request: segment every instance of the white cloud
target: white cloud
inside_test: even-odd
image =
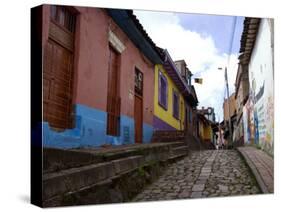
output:
[[[184,59],[195,77],[203,77],[203,84],[194,84],[199,101],[199,107],[203,106],[206,107],[210,106],[215,108],[215,112],[219,115],[221,121],[223,118],[222,109],[225,85],[224,74],[224,70],[218,70],[218,67],[226,67],[228,60],[228,54],[220,54],[212,37],[204,32],[204,35],[197,32],[185,29],[180,25],[180,21],[176,13],[143,11],[134,11],[144,28],[157,46],[168,50],[173,60]],[[237,68],[237,55],[230,55],[230,62],[228,66],[228,75],[230,91],[230,95],[234,90],[234,85]]]

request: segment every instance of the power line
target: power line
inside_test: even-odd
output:
[[[230,57],[232,52],[234,40],[234,36],[236,31],[237,17],[238,16],[234,16],[232,24],[232,29],[231,36],[229,41],[230,43],[229,42],[229,47],[227,61],[227,65],[229,68],[230,62]],[[227,89],[225,84],[224,83],[224,88],[222,94],[223,92],[223,98],[222,96],[223,104],[225,100],[226,90]],[[223,114],[224,112],[224,106],[223,108]]]
[[[232,30],[231,37],[230,41],[228,58],[227,63],[229,67],[230,57],[230,56],[232,52],[233,45],[234,39],[234,35],[236,30],[237,16],[234,16],[234,20],[232,24]]]

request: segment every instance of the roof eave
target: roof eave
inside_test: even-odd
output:
[[[132,10],[112,9],[106,9],[109,15],[115,22],[125,33],[141,52],[154,64],[163,64],[163,62],[160,57],[157,51],[156,46],[143,28],[139,21],[133,13]]]

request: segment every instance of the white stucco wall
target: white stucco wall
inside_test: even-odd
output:
[[[252,132],[255,136],[255,143],[259,145],[263,149],[273,154],[273,148],[274,140],[273,135],[274,119],[273,112],[274,84],[273,61],[272,31],[273,27],[273,19],[262,19],[260,25],[256,40],[249,64],[249,71],[250,93],[250,100],[254,104],[251,112],[250,117],[252,124],[254,123],[254,128]]]

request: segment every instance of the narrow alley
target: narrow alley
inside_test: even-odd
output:
[[[36,120],[32,124],[31,135],[33,155],[37,155],[34,161],[39,164],[37,168],[38,176],[33,179],[40,179],[34,188],[40,188],[38,205],[44,207],[131,202],[230,196],[274,193],[274,21],[270,18],[235,16],[223,16],[144,11],[140,10],[69,6],[65,5],[41,5],[33,9],[32,28],[36,29],[32,34],[32,40],[38,40],[39,51],[42,64],[31,71],[36,74],[42,69],[40,79],[34,82],[44,82],[39,89],[44,89],[40,97],[42,114],[36,115]],[[37,51],[31,55],[37,55]]]
[[[251,172],[237,151],[233,150],[206,150],[204,151],[194,151],[188,156],[169,166],[165,172],[160,176],[158,180],[144,188],[144,190],[135,197],[132,201],[146,201],[165,200],[187,198],[217,197],[224,196],[259,194],[261,192]]]

